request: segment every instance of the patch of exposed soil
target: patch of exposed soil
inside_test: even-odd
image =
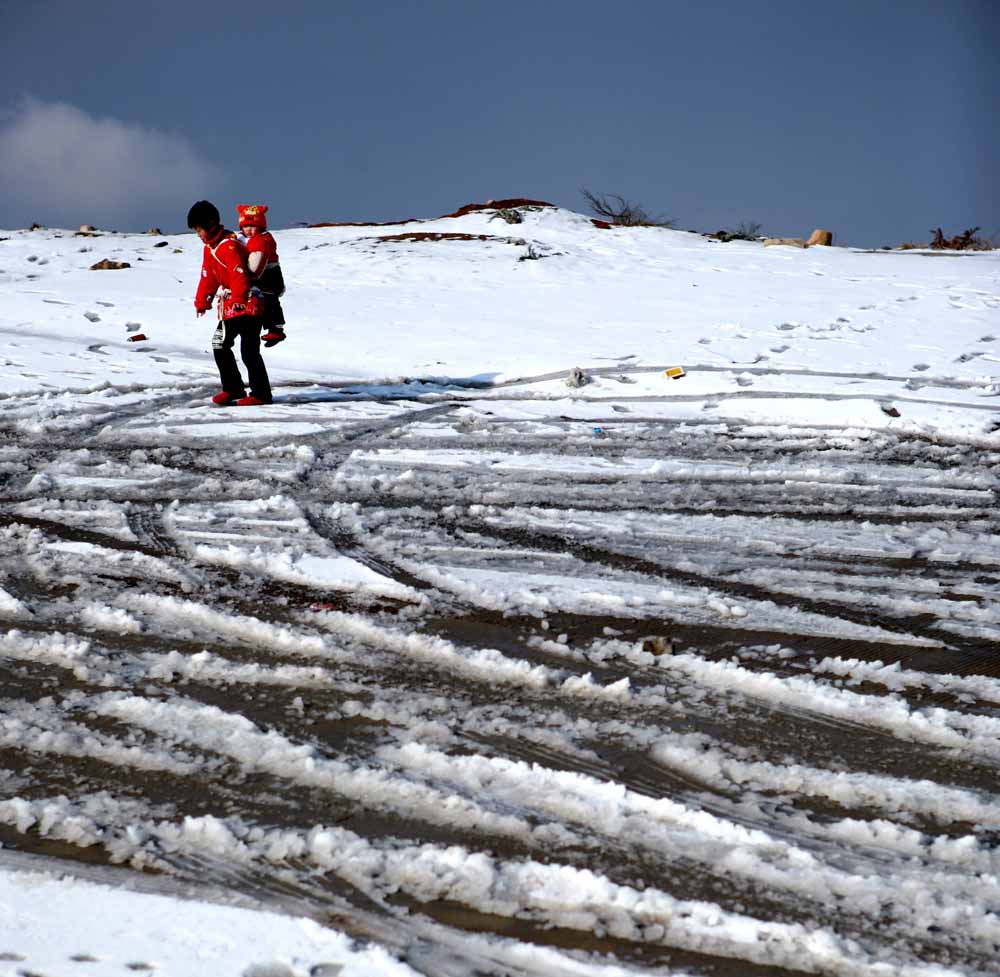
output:
[[[371,239],[380,242],[406,241],[411,242],[446,241],[496,241],[502,243],[522,246],[526,243],[523,239],[484,234],[474,234],[450,232],[408,232],[395,235],[382,236]]]

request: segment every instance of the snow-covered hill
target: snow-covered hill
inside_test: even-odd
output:
[[[756,242],[715,243],[698,235],[656,228],[600,229],[584,216],[554,208],[521,211],[524,223],[508,225],[491,210],[401,225],[297,229],[276,232],[289,290],[285,300],[290,340],[266,354],[275,382],[335,382],[428,378],[490,382],[545,375],[579,366],[617,375],[627,366],[638,384],[628,393],[712,401],[718,414],[764,418],[823,417],[869,426],[952,428],[984,434],[992,427],[992,411],[957,410],[950,406],[995,407],[1000,373],[1000,253],[948,254],[861,252],[837,248],[768,247]],[[195,319],[191,302],[200,269],[201,247],[194,235],[171,237],[107,234],[87,238],[68,231],[3,231],[0,254],[0,393],[212,382],[211,318]],[[608,375],[574,397],[614,397],[621,385]],[[690,375],[680,384],[659,375],[670,365],[684,365]],[[128,270],[89,271],[101,259],[129,262]],[[488,239],[400,240],[439,234],[480,236]],[[877,407],[894,401],[902,417],[893,421]],[[149,342],[126,341],[140,331]],[[549,396],[566,392],[550,384]]]

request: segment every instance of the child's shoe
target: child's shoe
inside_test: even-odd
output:
[[[236,406],[261,406],[270,404],[272,400],[262,400],[252,395],[241,398],[236,401]]]
[[[268,328],[261,338],[265,347],[271,347],[283,341],[287,338],[284,330],[276,325]]]

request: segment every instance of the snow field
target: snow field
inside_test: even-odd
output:
[[[945,259],[818,249],[796,254],[654,230],[601,232],[575,214],[529,211],[518,233],[548,257],[518,263],[527,246],[501,241],[379,242],[380,228],[335,228],[278,232],[289,279],[290,341],[269,352],[277,404],[240,413],[203,406],[214,389],[204,323],[183,327],[198,258],[190,240],[16,232],[0,244],[0,395],[0,832],[0,842],[27,863],[44,856],[156,870],[168,889],[206,882],[382,945],[353,952],[339,933],[294,921],[226,922],[206,903],[148,944],[123,944],[132,961],[190,974],[186,936],[208,927],[267,926],[272,957],[298,976],[325,959],[351,972],[623,975],[653,972],[763,977],[786,971],[836,975],[988,975],[997,953],[998,587],[997,266],[994,254]],[[106,929],[72,951],[26,919],[31,886],[72,915],[82,898],[124,914],[113,893],[0,871],[23,925],[0,948],[24,956],[11,967],[56,972],[76,949],[123,967]],[[497,234],[483,214],[410,228]],[[134,264],[123,272],[86,271],[104,251]],[[212,973],[250,961],[216,944]],[[591,372],[588,385],[570,392],[562,380],[575,364]],[[688,375],[670,382],[662,369],[681,363]],[[151,339],[126,345],[126,323]]]

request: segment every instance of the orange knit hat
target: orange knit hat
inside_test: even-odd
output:
[[[268,209],[268,205],[237,205],[237,209],[239,217],[239,226],[254,226],[262,229],[266,229],[266,213]]]

